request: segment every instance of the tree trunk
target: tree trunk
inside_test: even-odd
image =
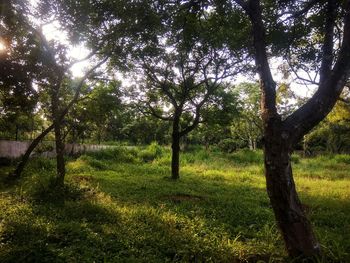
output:
[[[61,126],[60,121],[55,121],[54,127],[55,133],[56,154],[56,156],[57,168],[56,166],[57,171],[56,186],[61,187],[64,185],[65,171],[64,149],[65,148],[61,132]]]
[[[71,146],[72,144],[71,150],[69,154],[70,156],[74,156],[74,152],[76,141],[77,140],[76,137],[76,133],[74,127],[72,131],[72,135]]]
[[[31,129],[30,140],[33,140],[34,136],[34,117],[33,115],[31,125]]]
[[[101,142],[101,130],[99,127],[98,132],[98,143],[100,146]]]
[[[54,128],[55,137],[56,155],[56,169],[57,173],[56,176],[55,187],[59,187],[59,188],[64,186],[65,171],[64,150],[64,145],[61,127],[61,124],[63,120],[62,114],[60,114],[60,102],[59,95],[63,77],[63,75],[61,75],[58,80],[57,85],[53,88],[51,96],[51,110]]]
[[[52,130],[54,126],[52,125],[45,130],[37,137],[34,139],[28,148],[25,153],[21,158],[21,159],[16,168],[15,171],[9,174],[8,179],[13,180],[20,178],[21,174],[22,173],[24,168],[27,163],[32,152],[48,133]]]
[[[288,253],[292,257],[310,257],[320,255],[320,246],[314,234],[310,223],[306,216],[305,212],[297,194],[292,173],[291,160],[291,154],[292,150],[288,141],[288,133],[281,131],[281,122],[277,120],[277,123],[266,128],[265,133],[264,151],[265,157],[265,173],[267,186],[267,190],[276,219],[279,228],[280,228]]]
[[[15,134],[15,141],[18,141],[18,135],[19,129],[17,124],[16,123]]]
[[[171,179],[175,180],[179,179],[179,166],[180,160],[179,162],[180,146],[180,142],[179,123],[179,118],[176,118],[175,116],[173,124],[172,139],[172,153],[171,172],[172,172]]]

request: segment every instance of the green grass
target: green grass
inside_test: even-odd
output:
[[[261,152],[242,151],[231,154],[194,149],[181,155],[181,178],[177,183],[169,180],[170,151],[154,144],[148,147],[127,149],[120,147],[112,150],[84,155],[67,163],[67,187],[63,189],[65,198],[63,203],[61,193],[49,190],[50,180],[55,174],[55,164],[54,160],[40,159],[32,160],[21,181],[12,187],[0,186],[0,262],[284,262],[288,262],[281,238],[275,225],[273,215],[265,189]],[[324,253],[323,262],[350,262],[350,157],[346,155],[327,156],[305,159],[295,155],[293,158],[296,184],[302,200],[306,204]],[[9,171],[10,167],[0,169],[2,178]]]

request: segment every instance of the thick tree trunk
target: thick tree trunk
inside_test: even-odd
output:
[[[350,74],[350,1],[345,1],[343,35],[339,51],[334,53],[334,37],[337,15],[337,0],[326,0],[324,35],[323,45],[321,55],[320,77],[318,90],[314,94],[307,102],[282,122],[276,108],[276,84],[272,77],[268,59],[265,27],[262,12],[261,1],[240,1],[236,1],[246,11],[252,24],[252,31],[254,46],[256,67],[260,76],[262,96],[261,106],[264,129],[265,172],[268,192],[278,225],[282,233],[290,257],[311,257],[320,255],[320,246],[315,237],[311,225],[306,216],[301,203],[297,195],[293,178],[290,157],[293,148],[302,138],[306,134],[321,121],[325,118],[334,106]],[[333,57],[337,53],[337,60]]]
[[[265,159],[265,173],[267,186],[267,190],[274,212],[277,222],[282,234],[288,253],[291,257],[310,257],[320,255],[320,246],[314,234],[310,223],[306,216],[305,212],[296,192],[295,185],[292,173],[291,160],[291,149],[287,132],[281,132],[281,122],[277,122],[273,127],[268,127],[265,131],[265,145],[264,149]]]
[[[180,142],[179,123],[179,119],[177,118],[176,117],[173,123],[172,140],[172,155],[171,170],[172,176],[171,174],[171,179],[175,180],[179,179],[179,167],[180,163],[179,159],[180,151]]]
[[[52,130],[54,126],[52,125],[45,130],[36,138],[34,139],[28,148],[25,153],[21,158],[21,159],[16,168],[14,172],[10,173],[8,177],[9,180],[14,180],[20,178],[21,174],[22,173],[24,168],[27,163],[32,152],[48,133]]]

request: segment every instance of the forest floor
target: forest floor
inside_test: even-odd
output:
[[[261,152],[242,151],[230,154],[197,149],[181,154],[180,180],[176,182],[169,180],[170,151],[155,145],[149,147],[128,149],[121,148],[83,155],[75,159],[67,159],[67,183],[64,191],[52,191],[49,186],[55,173],[55,160],[39,158],[31,160],[21,180],[12,186],[0,185],[0,262],[288,262],[281,238],[278,232],[266,192]],[[350,155],[321,156],[305,159],[293,154],[295,180],[300,196],[322,246],[324,257],[320,262],[350,262]],[[3,179],[11,167],[0,167],[0,175]]]

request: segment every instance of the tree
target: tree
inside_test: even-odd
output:
[[[200,110],[208,101],[222,80],[244,70],[242,65],[238,66],[239,62],[245,61],[245,54],[242,50],[242,42],[246,41],[242,29],[246,28],[237,13],[235,20],[239,33],[228,31],[222,24],[219,17],[208,9],[208,1],[150,1],[146,0],[129,2],[121,1],[106,2],[66,1],[57,0],[52,2],[46,1],[46,8],[59,11],[61,18],[68,22],[67,26],[72,36],[88,41],[89,45],[103,42],[103,53],[112,55],[111,66],[118,70],[126,70],[141,75],[138,86],[141,90],[139,98],[146,103],[145,111],[159,118],[172,123],[172,179],[179,179],[179,164],[180,138],[192,131],[200,121]],[[183,122],[185,114],[192,116],[192,122]],[[164,107],[168,108],[167,115],[161,115]],[[86,15],[76,16],[83,13]]]
[[[121,82],[113,81],[108,83],[104,83],[100,82],[95,85],[93,89],[84,100],[80,105],[81,109],[86,117],[84,121],[88,123],[89,128],[95,131],[95,136],[99,144],[101,143],[101,140],[105,139],[105,135],[113,119],[119,118],[121,107],[121,103],[120,96],[121,98],[120,90]]]
[[[261,99],[261,112],[264,130],[265,173],[267,185],[267,191],[280,229],[290,256],[316,256],[320,254],[320,247],[296,191],[292,173],[291,160],[291,154],[296,144],[331,111],[343,89],[345,84],[349,77],[350,65],[350,1],[337,1],[333,0],[321,1],[279,1],[235,0],[233,6],[242,8],[251,21],[252,42],[257,71],[260,77]],[[277,111],[276,102],[276,83],[273,78],[269,61],[269,55],[281,55],[285,54],[284,58],[290,62],[290,66],[297,72],[307,66],[307,72],[317,72],[319,78],[311,78],[307,81],[315,83],[318,87],[315,93],[306,103],[284,119]]]
[[[239,98],[238,100],[239,110],[239,115],[236,119],[232,124],[232,132],[234,137],[244,142],[243,146],[244,145],[248,146],[252,150],[256,150],[258,141],[262,138],[262,121],[259,115],[260,111],[260,105],[259,100],[260,96],[259,85],[256,83],[242,83],[238,85],[237,90]]]
[[[11,6],[16,11],[5,13],[5,21],[19,20],[18,24],[24,29],[31,38],[35,47],[38,47],[36,56],[41,59],[34,60],[34,65],[39,64],[41,69],[35,77],[36,84],[48,93],[52,124],[36,138],[32,142],[18,164],[15,171],[9,174],[9,179],[15,179],[19,178],[29,158],[31,153],[43,138],[53,129],[55,134],[57,169],[56,185],[61,187],[64,183],[65,172],[64,151],[64,145],[61,128],[62,122],[65,116],[70,109],[76,102],[79,96],[82,87],[85,81],[91,74],[91,73],[108,59],[106,57],[100,61],[88,71],[82,78],[75,82],[70,80],[70,74],[69,70],[74,63],[67,58],[66,53],[66,47],[59,43],[49,42],[43,34],[40,27],[38,28],[29,21],[30,14],[24,12],[21,8],[16,8],[23,6],[15,4]],[[75,89],[74,97],[66,105],[62,105],[62,97],[65,92],[64,89],[68,87]],[[28,69],[21,67],[28,64],[27,60],[22,61],[19,57],[13,59],[17,64],[20,71],[27,72]],[[98,52],[94,50],[86,59],[91,57]],[[21,83],[19,78],[13,78],[17,84]],[[25,83],[31,86],[33,79],[31,79]],[[16,39],[11,39],[10,43],[17,43]]]
[[[27,1],[0,1],[0,32],[1,30],[0,42],[3,48],[0,52],[0,106],[1,118],[5,123],[1,132],[8,137],[12,134],[16,135],[12,136],[17,140],[19,135],[20,130],[30,130],[32,119],[33,121],[33,113],[38,102],[38,95],[33,85],[33,81],[39,76],[42,69],[40,62],[39,49],[35,41],[35,35],[31,32],[27,32],[24,22],[28,7]]]
[[[141,87],[141,93],[145,95],[139,98],[139,102],[143,102],[142,111],[162,120],[170,122],[172,127],[171,137],[172,135],[172,159],[171,164],[172,174],[171,178],[175,180],[179,178],[179,164],[180,140],[197,127],[201,121],[201,115],[203,108],[207,106],[215,96],[222,80],[230,75],[226,67],[232,64],[227,63],[227,58],[219,58],[215,51],[214,58],[207,54],[203,54],[198,58],[193,58],[189,52],[186,56],[180,51],[173,50],[172,53],[167,55],[159,61],[159,55],[156,60],[143,65],[146,76],[146,85]],[[177,69],[173,66],[179,64],[178,70],[180,74],[176,74]],[[212,61],[218,60],[217,64]],[[164,68],[158,65],[165,65]],[[177,52],[177,56],[172,55]]]
[[[208,103],[202,108],[202,122],[199,126],[196,132],[189,136],[190,143],[197,143],[204,144],[207,150],[210,145],[217,145],[225,150],[230,151],[234,150],[236,145],[232,145],[231,125],[235,122],[239,120],[239,99],[237,93],[237,87],[226,84],[224,84],[217,89]]]

